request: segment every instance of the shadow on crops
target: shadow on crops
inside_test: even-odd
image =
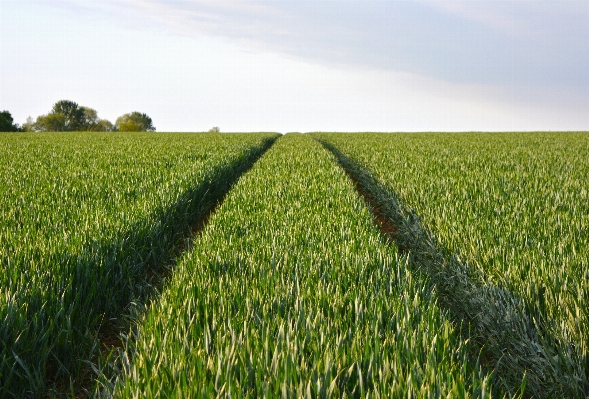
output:
[[[26,292],[26,298],[11,298],[5,315],[0,313],[0,397],[32,398],[63,395],[68,392],[86,396],[81,386],[91,378],[92,371],[86,363],[100,352],[100,342],[119,339],[116,329],[120,326],[120,317],[125,314],[132,301],[146,303],[161,287],[163,278],[170,270],[173,259],[186,249],[187,243],[204,225],[210,214],[242,174],[250,168],[270,147],[277,138],[270,138],[261,146],[253,149],[235,162],[213,168],[202,185],[188,189],[170,207],[156,210],[147,218],[136,223],[123,233],[91,244],[83,254],[55,254],[51,262],[71,272],[67,276],[55,275],[44,276],[44,290],[22,287],[19,292]]]
[[[505,288],[486,282],[482,273],[471,270],[454,254],[437,242],[436,238],[421,222],[418,216],[401,202],[398,195],[372,177],[369,172],[328,142],[319,140],[327,150],[333,153],[372,209],[376,220],[381,226],[381,230],[389,235],[400,250],[408,252],[411,266],[424,274],[429,285],[437,292],[439,305],[449,312],[456,325],[467,325],[467,338],[474,339],[483,365],[490,370],[494,370],[494,384],[498,392],[506,391],[511,395],[517,395],[525,380],[525,397],[563,397],[578,398],[587,396],[589,388],[585,359],[581,359],[572,343],[559,340],[544,322],[542,307],[543,295],[542,287],[538,288],[538,302],[532,305]]]

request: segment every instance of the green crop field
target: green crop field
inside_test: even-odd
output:
[[[588,392],[589,281],[589,134],[583,133],[487,134],[321,134],[316,136],[337,154],[343,165],[352,170],[363,189],[372,192],[398,226],[397,242],[417,254],[416,261],[430,276],[441,292],[441,299],[459,320],[469,320],[478,330],[480,344],[496,362],[501,376],[518,380],[526,372],[529,391],[538,396],[576,397]],[[456,285],[451,280],[460,277],[468,280]]]
[[[565,398],[585,398],[589,390],[589,133],[351,134],[234,134],[12,133],[0,137],[0,398],[72,397],[139,398],[244,397]]]
[[[332,155],[308,136],[291,134],[281,138],[239,182],[212,218],[194,248],[182,258],[167,289],[153,306],[136,333],[138,342],[129,349],[132,364],[114,388],[115,397],[282,397],[460,397],[483,396],[489,388],[489,377],[479,372],[477,365],[466,362],[469,349],[436,306],[434,296],[408,272],[404,260],[379,232],[369,211]]]
[[[276,135],[241,135],[141,134],[0,134],[0,302],[0,397],[40,397],[56,383],[75,375],[96,349],[96,334],[110,319],[121,315],[133,300],[141,296],[147,285],[147,269],[169,261],[181,237],[238,175],[251,164]]]

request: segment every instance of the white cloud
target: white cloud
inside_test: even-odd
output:
[[[541,84],[548,81],[577,86],[580,78],[584,88],[589,88],[589,79],[585,72],[589,57],[586,49],[589,45],[589,2],[513,2],[463,1],[459,2],[349,1],[328,2],[296,1],[255,1],[251,2],[211,1],[120,0],[82,5],[72,0],[62,0],[57,4],[106,10],[117,15],[122,23],[156,27],[187,37],[218,36],[252,51],[270,51],[326,64],[345,66],[350,65],[416,73],[455,82],[491,84],[512,84],[513,80],[523,83]]]
[[[550,16],[550,6],[535,7],[533,3],[494,3],[374,2],[257,1],[249,2],[130,0],[90,1],[57,0],[50,2],[20,0],[3,4],[2,45],[2,77],[11,76],[2,88],[2,106],[22,110],[18,120],[47,111],[53,102],[65,97],[98,109],[102,116],[113,119],[124,112],[138,110],[151,114],[159,130],[205,130],[216,124],[227,130],[493,130],[578,129],[589,126],[589,83],[584,62],[589,57],[586,30],[579,17],[567,17],[577,6]],[[509,25],[516,25],[521,32],[514,34]]]
[[[520,36],[535,37],[549,33],[559,33],[552,30],[558,27],[563,27],[571,24],[589,30],[585,24],[579,22],[589,19],[589,3],[584,1],[570,0],[553,1],[549,0],[523,1],[440,1],[424,0],[423,3],[444,13],[477,23],[492,29]]]

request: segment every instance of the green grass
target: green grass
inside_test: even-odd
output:
[[[589,133],[510,133],[506,134],[319,134],[314,136],[327,143],[339,156],[341,162],[359,178],[364,189],[376,197],[399,227],[397,240],[411,250],[419,268],[425,271],[441,294],[440,302],[453,312],[455,319],[471,322],[480,342],[492,358],[507,389],[514,392],[524,372],[528,379],[527,394],[536,397],[584,397],[588,391],[589,291]]]
[[[122,398],[255,397],[489,397],[491,379],[476,363],[476,352],[438,308],[435,295],[421,277],[410,273],[407,262],[378,230],[370,212],[333,156],[308,136],[291,134],[281,138],[235,185],[190,250],[181,259],[160,297],[155,299],[127,342],[126,352],[121,355],[122,375],[113,383],[103,378],[102,395]]]
[[[227,191],[231,182],[256,159],[276,136],[268,134],[231,135],[175,134],[116,134],[69,133],[65,134],[0,134],[0,354],[0,397],[44,397],[65,380],[72,384],[87,360],[97,353],[99,329],[127,311],[132,300],[145,298],[149,287],[148,268],[153,273],[171,260],[176,249],[198,218]]]
[[[276,134],[0,134],[0,397],[57,397],[70,387],[73,395],[84,395],[90,366],[101,375],[96,385],[98,396],[135,397],[292,397],[481,397],[498,396],[523,397],[584,397],[589,387],[589,267],[589,135],[583,133],[485,134],[290,134],[281,138],[235,185],[194,242],[185,242],[199,220],[274,141]],[[345,167],[398,230],[392,235],[402,252],[379,231],[370,212],[341,166]],[[125,327],[124,347],[102,359],[98,350],[105,330]],[[163,269],[173,271],[159,295],[152,282]]]

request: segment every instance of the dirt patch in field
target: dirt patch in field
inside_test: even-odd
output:
[[[358,180],[345,168],[343,168],[344,171],[353,183],[357,191],[366,203],[374,218],[374,221],[379,228],[381,233],[390,241],[396,245],[400,253],[404,253],[407,252],[407,248],[398,244],[398,229],[390,219],[386,217],[382,207],[375,198],[369,195],[361,186]]]

